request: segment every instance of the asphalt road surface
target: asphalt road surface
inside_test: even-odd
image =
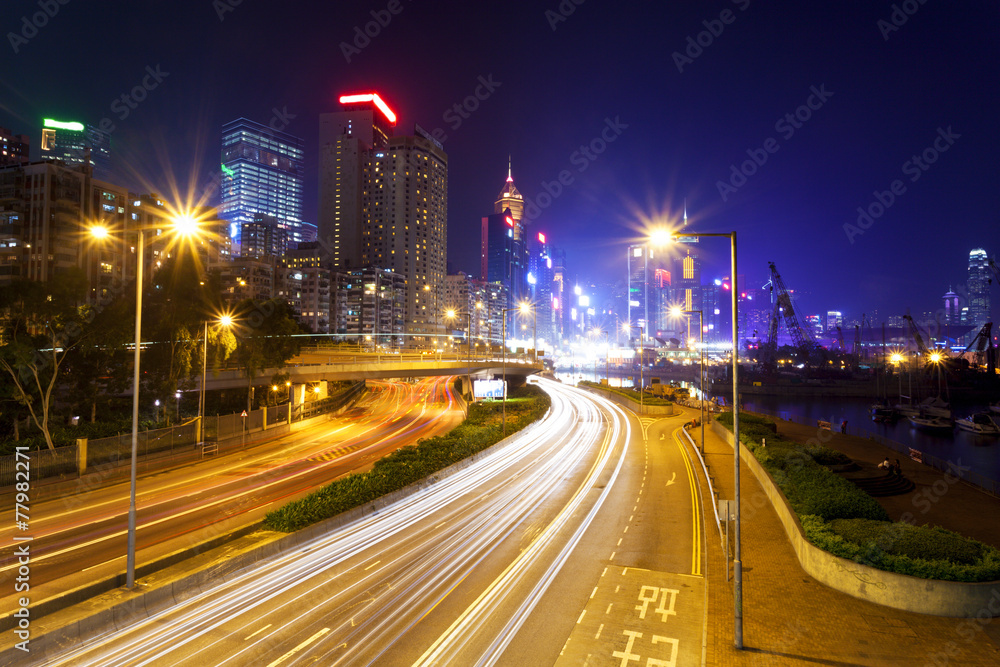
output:
[[[207,459],[201,463],[140,477],[137,482],[136,561],[139,566],[165,554],[201,543],[223,533],[257,522],[271,509],[353,471],[362,470],[395,449],[451,429],[462,420],[462,410],[455,401],[446,378],[431,378],[412,385],[404,382],[371,382],[369,392],[357,405],[339,417],[235,454]],[[34,603],[89,581],[105,578],[125,571],[129,486],[127,482],[31,504],[31,598]],[[4,582],[0,607],[14,610],[15,593],[12,579],[19,565],[8,550],[0,566],[0,582]],[[14,528],[13,507],[0,511],[0,543],[13,544]]]
[[[639,419],[598,397],[548,381],[541,382],[554,399],[550,414],[481,461],[376,514],[351,523],[299,549],[133,626],[92,638],[51,664],[150,665],[409,665],[700,664],[704,626],[703,540],[697,488],[685,449],[674,436],[683,418]]]

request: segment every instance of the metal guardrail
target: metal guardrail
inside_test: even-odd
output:
[[[240,437],[245,424],[247,434],[264,430],[265,411],[268,426],[287,423],[288,404],[249,411],[246,418],[237,413],[205,418],[205,440],[213,442]],[[198,442],[197,420],[186,424],[139,432],[137,444],[137,454],[140,461],[151,455],[159,455],[196,446]],[[75,475],[79,472],[77,444],[49,450],[43,449],[21,453],[21,462],[27,453],[32,480]],[[89,440],[87,444],[87,469],[128,465],[131,459],[131,433],[123,433],[116,436]],[[364,389],[365,384],[362,380],[346,391],[325,401],[312,401],[296,406],[291,421],[307,419],[321,413],[340,409]],[[0,456],[0,487],[14,485],[16,476],[16,455]]]

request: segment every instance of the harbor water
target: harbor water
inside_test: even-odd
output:
[[[964,431],[955,426],[951,432],[926,432],[913,427],[907,419],[901,418],[894,423],[875,423],[870,416],[871,399],[863,398],[829,397],[821,399],[806,397],[743,395],[742,408],[749,411],[764,413],[803,424],[816,425],[819,420],[829,422],[833,430],[838,432],[843,421],[847,420],[847,433],[861,437],[880,436],[938,459],[970,468],[976,474],[1000,483],[1000,436],[983,436]],[[578,380],[598,381],[605,376],[602,368],[596,374],[592,368],[578,368],[571,372],[558,372],[556,376],[564,382],[574,383]],[[964,418],[975,412],[988,411],[986,404],[960,404],[952,403],[953,418]],[[612,376],[612,384],[633,385],[630,377],[618,378]],[[690,382],[680,382],[682,386],[694,388]]]

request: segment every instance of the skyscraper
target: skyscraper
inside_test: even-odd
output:
[[[106,182],[110,177],[110,136],[95,127],[78,122],[66,122],[45,118],[43,122],[42,136],[40,146],[42,159],[60,159],[68,166],[75,164],[86,164],[93,168],[93,177]]]
[[[514,185],[512,176],[510,159],[508,165],[508,176],[498,198],[494,204],[494,213],[497,214],[509,209],[517,230],[522,230],[522,225],[524,210],[524,206],[523,197]]]
[[[376,93],[340,96],[341,111],[321,114],[319,118],[319,192],[318,237],[328,256],[328,260],[336,271],[362,267],[363,230],[367,215],[365,204],[366,185],[371,179],[371,160],[375,153],[386,150],[397,116]]]
[[[523,198],[514,185],[509,165],[507,179],[494,203],[494,213],[481,219],[481,277],[488,282],[498,282],[507,289],[508,308],[513,308],[517,303],[530,298],[528,279],[528,267],[529,257],[526,233],[523,218]],[[508,313],[508,326],[513,326],[513,315]]]
[[[530,296],[533,306],[536,310],[537,326],[537,336],[540,341],[546,341],[551,345],[555,340],[553,322],[553,295],[552,291],[554,279],[553,263],[550,255],[546,235],[540,232],[529,239],[529,262],[527,279]]]
[[[972,337],[989,320],[991,311],[989,294],[990,278],[990,270],[988,257],[986,252],[983,248],[972,249],[969,255],[967,287],[968,293],[968,321],[965,323],[973,327]]]
[[[303,143],[301,139],[247,119],[241,118],[225,124],[222,129],[222,167],[223,175],[221,216],[230,222],[230,235],[235,240],[240,240],[240,226],[253,223],[255,216],[267,215],[279,229],[283,230],[289,242],[296,243],[311,240],[301,220],[303,204]]]
[[[440,332],[447,251],[447,155],[440,144],[417,125],[412,136],[392,136],[396,115],[375,92],[341,96],[342,111],[320,115],[319,238],[329,263],[336,271],[367,267],[392,271],[404,277],[406,294],[403,308],[406,333],[433,333]]]

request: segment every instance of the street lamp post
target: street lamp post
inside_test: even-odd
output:
[[[467,373],[469,380],[470,390],[471,392],[471,367],[472,355],[471,328],[472,316],[471,312],[467,312],[467,328],[466,333],[468,349],[468,373]],[[446,313],[446,319],[453,320],[458,316],[455,310],[449,309]],[[456,350],[456,360],[458,355]]]
[[[632,329],[639,329],[640,333],[640,357],[639,361],[640,371],[640,383],[639,387],[640,401],[640,414],[644,414],[643,389],[644,389],[643,372],[644,351],[643,347],[644,343],[644,328],[640,325],[632,325],[629,323],[624,323],[628,328],[630,333]]]
[[[528,304],[522,303],[517,308],[502,309],[502,369],[503,367],[502,376],[502,423],[503,435],[506,436],[506,398],[507,394],[506,381],[506,314],[509,312],[519,312],[522,314],[526,314],[529,308]]]
[[[704,334],[703,311],[699,310],[683,310],[677,307],[670,310],[674,316],[679,316],[683,314],[697,314],[699,317],[699,330],[700,334],[699,345],[699,389],[700,393],[699,408],[699,417],[701,424],[701,452],[704,456],[704,425],[705,419],[704,364]]]
[[[143,227],[137,227],[136,264],[136,309],[134,331],[132,430],[130,472],[130,496],[128,518],[126,566],[126,588],[130,590],[134,587],[136,551],[136,498],[139,404],[142,301],[144,266],[144,256],[145,236]],[[184,215],[173,220],[174,229],[182,233],[194,233],[198,224],[191,216]],[[102,239],[108,235],[108,229],[101,227],[93,227],[90,234]]]
[[[737,235],[735,231],[727,233],[689,233],[685,231],[682,235],[666,232],[655,233],[668,241],[681,242],[689,238],[718,237],[728,237],[731,242],[731,272],[732,276],[731,303],[732,335],[732,384],[734,456],[735,509],[734,554],[734,642],[736,649],[743,649],[742,575],[740,509],[740,451],[739,428],[738,359],[738,311],[737,262]]]

